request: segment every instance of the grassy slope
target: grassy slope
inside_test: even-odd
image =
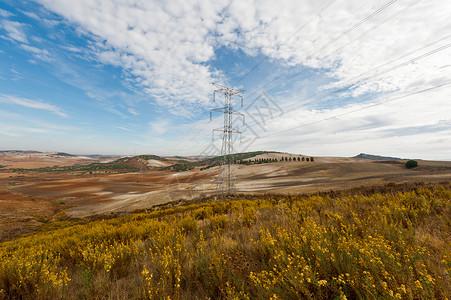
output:
[[[135,172],[148,168],[144,162],[151,159],[163,161],[169,161],[168,159],[155,155],[140,155],[138,156],[120,158],[112,162],[104,163],[93,163],[82,165],[49,167],[33,169],[13,168],[12,171],[17,172],[35,171],[42,172],[75,172],[79,171],[84,172]],[[158,168],[161,170],[170,170],[176,172],[181,172],[190,170],[197,166],[207,166],[209,167],[217,165],[222,161],[223,157],[221,156],[210,158],[208,158],[195,162],[184,160],[179,160],[175,163],[166,167]],[[253,157],[260,154],[267,153],[271,153],[273,152],[261,151],[256,151],[254,152],[250,152],[233,154],[233,159],[237,161]],[[73,156],[69,154],[60,152],[55,155],[64,156]]]
[[[274,197],[249,200],[238,198],[223,202],[209,202],[175,207],[113,219],[74,225],[70,222],[50,224],[45,231],[0,244],[0,298],[11,299],[22,298],[122,298],[154,298],[189,299],[193,298],[274,299],[293,299],[300,298],[329,299],[333,298],[442,299],[450,297],[451,247],[451,226],[449,217],[451,212],[451,186],[444,186],[389,188],[388,193],[366,190],[291,197]]]

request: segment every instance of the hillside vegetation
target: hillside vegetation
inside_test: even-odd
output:
[[[222,202],[208,202],[172,207],[166,206],[148,213],[143,212],[119,218],[89,222],[83,219],[77,224],[67,221],[45,225],[39,233],[0,244],[0,299],[104,299],[144,299],[339,299],[446,299],[451,293],[451,223],[451,186],[445,184],[441,186],[390,187],[384,192],[366,190],[298,196],[274,196],[251,200],[238,197]]]

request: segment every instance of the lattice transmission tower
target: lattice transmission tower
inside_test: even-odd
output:
[[[242,134],[239,130],[233,128],[233,116],[237,115],[241,116],[244,124],[244,115],[233,110],[234,100],[236,98],[241,98],[241,106],[243,106],[243,91],[227,87],[219,84],[213,83],[216,88],[213,93],[213,101],[216,102],[216,94],[224,94],[224,106],[219,108],[211,109],[210,114],[210,119],[211,121],[213,111],[223,112],[224,116],[224,122],[223,127],[219,128],[213,129],[212,134],[212,138],[214,141],[214,134],[216,130],[222,132],[222,140],[221,155],[222,159],[217,180],[217,193],[223,195],[229,195],[235,192],[235,177],[233,168],[233,164],[235,163],[233,156],[234,151],[233,142],[233,134]]]

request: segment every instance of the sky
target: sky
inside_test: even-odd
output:
[[[352,156],[363,153],[416,159],[451,160],[451,9],[449,0],[280,0],[220,0],[216,1],[186,0],[159,1],[147,0],[0,0],[0,150],[61,151],[76,154],[98,154],[219,155],[222,141],[221,132],[212,130],[223,127],[223,113],[211,109],[224,107],[224,94],[213,92],[221,85],[242,91],[243,107],[239,96],[232,99],[236,113],[233,123],[235,152],[270,150],[316,156]]]

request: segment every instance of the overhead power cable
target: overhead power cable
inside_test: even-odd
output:
[[[324,45],[319,49],[315,50],[312,54],[309,55],[310,58],[326,49],[329,46],[348,34],[375,16],[379,14],[387,8],[399,0],[391,0],[378,9],[373,12],[358,22]],[[251,98],[258,93],[258,91],[269,84],[270,84],[277,80],[297,67],[296,65],[283,72],[279,74],[274,77],[270,81],[263,83],[260,87],[256,89],[256,91],[249,96],[247,96]],[[308,69],[306,66],[301,72],[302,72]]]
[[[303,102],[288,106],[283,109],[290,110],[298,108],[302,106],[310,104],[319,100],[315,99],[311,101],[305,102],[304,101],[318,96],[323,95],[322,99],[326,98],[327,96],[347,90],[352,87],[359,83],[361,84],[373,78],[390,72],[400,68],[418,60],[423,59],[436,53],[444,50],[451,47],[451,43],[442,46],[434,49],[426,53],[420,55],[414,58],[408,60],[397,65],[376,73],[377,74],[370,74],[373,72],[390,63],[410,55],[411,54],[419,51],[432,45],[442,41],[451,36],[451,34],[442,38],[436,40],[423,47],[422,47],[403,55],[396,59],[378,66],[372,70],[362,73],[345,82],[345,86],[331,92],[327,91],[307,97],[301,100]],[[251,128],[257,125],[257,121],[247,122],[246,126]],[[362,77],[364,77],[355,82],[351,82],[351,81]],[[274,90],[277,86],[269,90],[268,92]],[[263,117],[267,117],[270,115],[260,115]]]
[[[351,80],[364,76],[367,74],[379,69],[387,64],[380,65],[372,70],[362,73],[356,76],[349,80],[338,89],[331,92],[327,91],[307,97],[301,100],[300,99],[301,103],[294,104],[289,106],[285,107],[286,110],[290,110],[298,108],[305,105],[310,104],[319,100],[317,99],[307,102],[301,102],[321,95],[325,95],[320,99],[322,99],[335,93],[347,90],[358,84],[362,84],[363,82],[367,82],[368,80],[373,78],[390,72],[400,68],[409,64],[415,61],[422,59],[451,47],[451,43],[447,44],[426,53],[394,66],[387,69],[363,78],[355,82],[351,82]],[[252,125],[256,121],[247,123],[247,127],[253,127]],[[274,90],[277,86],[269,90],[268,92]],[[262,117],[267,117],[270,115],[262,115]],[[443,38],[436,41],[437,42],[443,40]],[[427,47],[431,45],[425,46]],[[401,56],[404,57],[405,55]]]
[[[324,45],[319,49],[315,51],[313,55],[325,50],[329,45],[337,41],[373,17],[378,14],[397,1],[398,0],[393,0],[388,2],[378,9],[360,21],[349,28],[341,34],[333,39],[329,42]],[[326,9],[332,5],[334,1],[330,1],[318,11],[316,15],[312,16],[308,21],[301,26],[287,39],[282,43],[282,45],[289,41],[292,38],[300,31],[304,28],[316,17]],[[357,38],[359,38],[372,30],[376,27],[387,22],[389,20],[398,15],[402,12],[421,1],[422,0],[416,0],[400,11],[393,15],[387,18],[382,22],[373,27],[369,30],[366,31]],[[288,70],[279,75],[278,75],[268,82],[263,85],[262,87],[267,85],[275,81],[285,74],[292,70],[295,66]],[[193,138],[197,137],[200,133],[208,125],[207,123],[196,132]],[[249,71],[243,77],[239,79],[240,81],[259,65],[257,65]],[[353,41],[352,41],[347,44],[339,48],[341,49],[346,46]],[[277,85],[270,90],[270,91],[274,90],[279,85]],[[259,64],[263,63],[267,59],[263,59]],[[296,77],[299,73],[293,77],[292,78]],[[302,70],[301,73],[306,70]],[[387,69],[386,72],[390,72]],[[330,53],[327,57],[331,55]],[[256,92],[253,93],[256,94]]]
[[[295,36],[300,32],[316,18],[318,17],[335,2],[337,1],[335,0],[330,0],[322,7],[308,20],[300,26],[286,39],[277,47],[279,48],[272,53],[274,53],[280,49],[280,47],[284,45]],[[269,56],[258,62],[258,63],[242,76],[239,80],[234,83],[237,84],[243,80],[252,72],[256,69],[263,63],[268,60]],[[208,124],[208,123],[201,128],[197,131],[191,139],[192,139],[198,136],[203,129],[205,129]],[[178,142],[175,147],[176,149],[181,142],[185,140],[188,135],[184,135],[186,136]]]
[[[387,8],[399,0],[391,0],[375,11],[346,30],[341,34],[333,39],[318,50],[313,53],[317,54],[327,48],[331,44],[335,42],[343,37],[366,22],[370,19],[377,15]],[[331,0],[324,6],[313,16],[306,22],[302,25],[281,44],[282,46],[301,31],[317,17],[333,4],[336,0]],[[239,79],[237,83],[241,81],[253,71],[262,63],[269,58],[265,58]],[[295,68],[295,66],[277,76],[259,88],[260,89],[264,86],[273,82],[282,76],[290,71]],[[193,138],[198,136],[203,129],[208,125],[206,124],[203,128],[199,129],[196,133]],[[247,97],[251,98],[253,96],[258,92],[254,92],[254,93]]]
[[[311,57],[315,56],[317,53],[321,52],[333,43],[334,43],[342,38],[346,35],[348,34],[358,27],[366,22],[370,19],[377,15],[387,8],[399,0],[391,0],[375,11],[342,33],[324,45],[312,54],[311,53]]]
[[[368,109],[373,107],[382,105],[398,100],[402,99],[433,90],[449,85],[451,85],[451,81],[446,83],[438,85],[418,91],[405,95],[394,98],[389,100],[374,104],[369,105],[362,108],[357,109],[347,112],[339,114],[326,118],[320,120],[305,124],[293,127],[277,132],[268,134],[260,137],[260,138],[264,138],[280,134],[285,133],[292,130],[308,126],[319,123],[324,121],[351,114],[360,111]]]
[[[257,137],[257,139],[260,139],[281,134],[297,129],[309,126],[340,117],[351,114],[356,112],[365,110],[374,107],[382,105],[389,103],[416,95],[430,91],[438,89],[445,86],[451,85],[451,81],[438,85],[418,91],[414,92],[404,95],[393,98],[389,100],[378,103],[373,104],[360,108],[350,111],[335,115],[315,121],[308,123],[296,126],[283,130],[265,135]]]
[[[331,0],[319,10],[308,20],[299,27],[286,39],[279,45],[277,47],[273,52],[273,54],[278,51],[280,50],[281,46],[285,45],[285,44],[300,32],[315,19],[320,16],[323,12],[333,4],[336,0]],[[235,82],[235,85],[242,81],[243,80],[251,73],[263,63],[269,59],[269,56],[266,57],[260,61]]]

